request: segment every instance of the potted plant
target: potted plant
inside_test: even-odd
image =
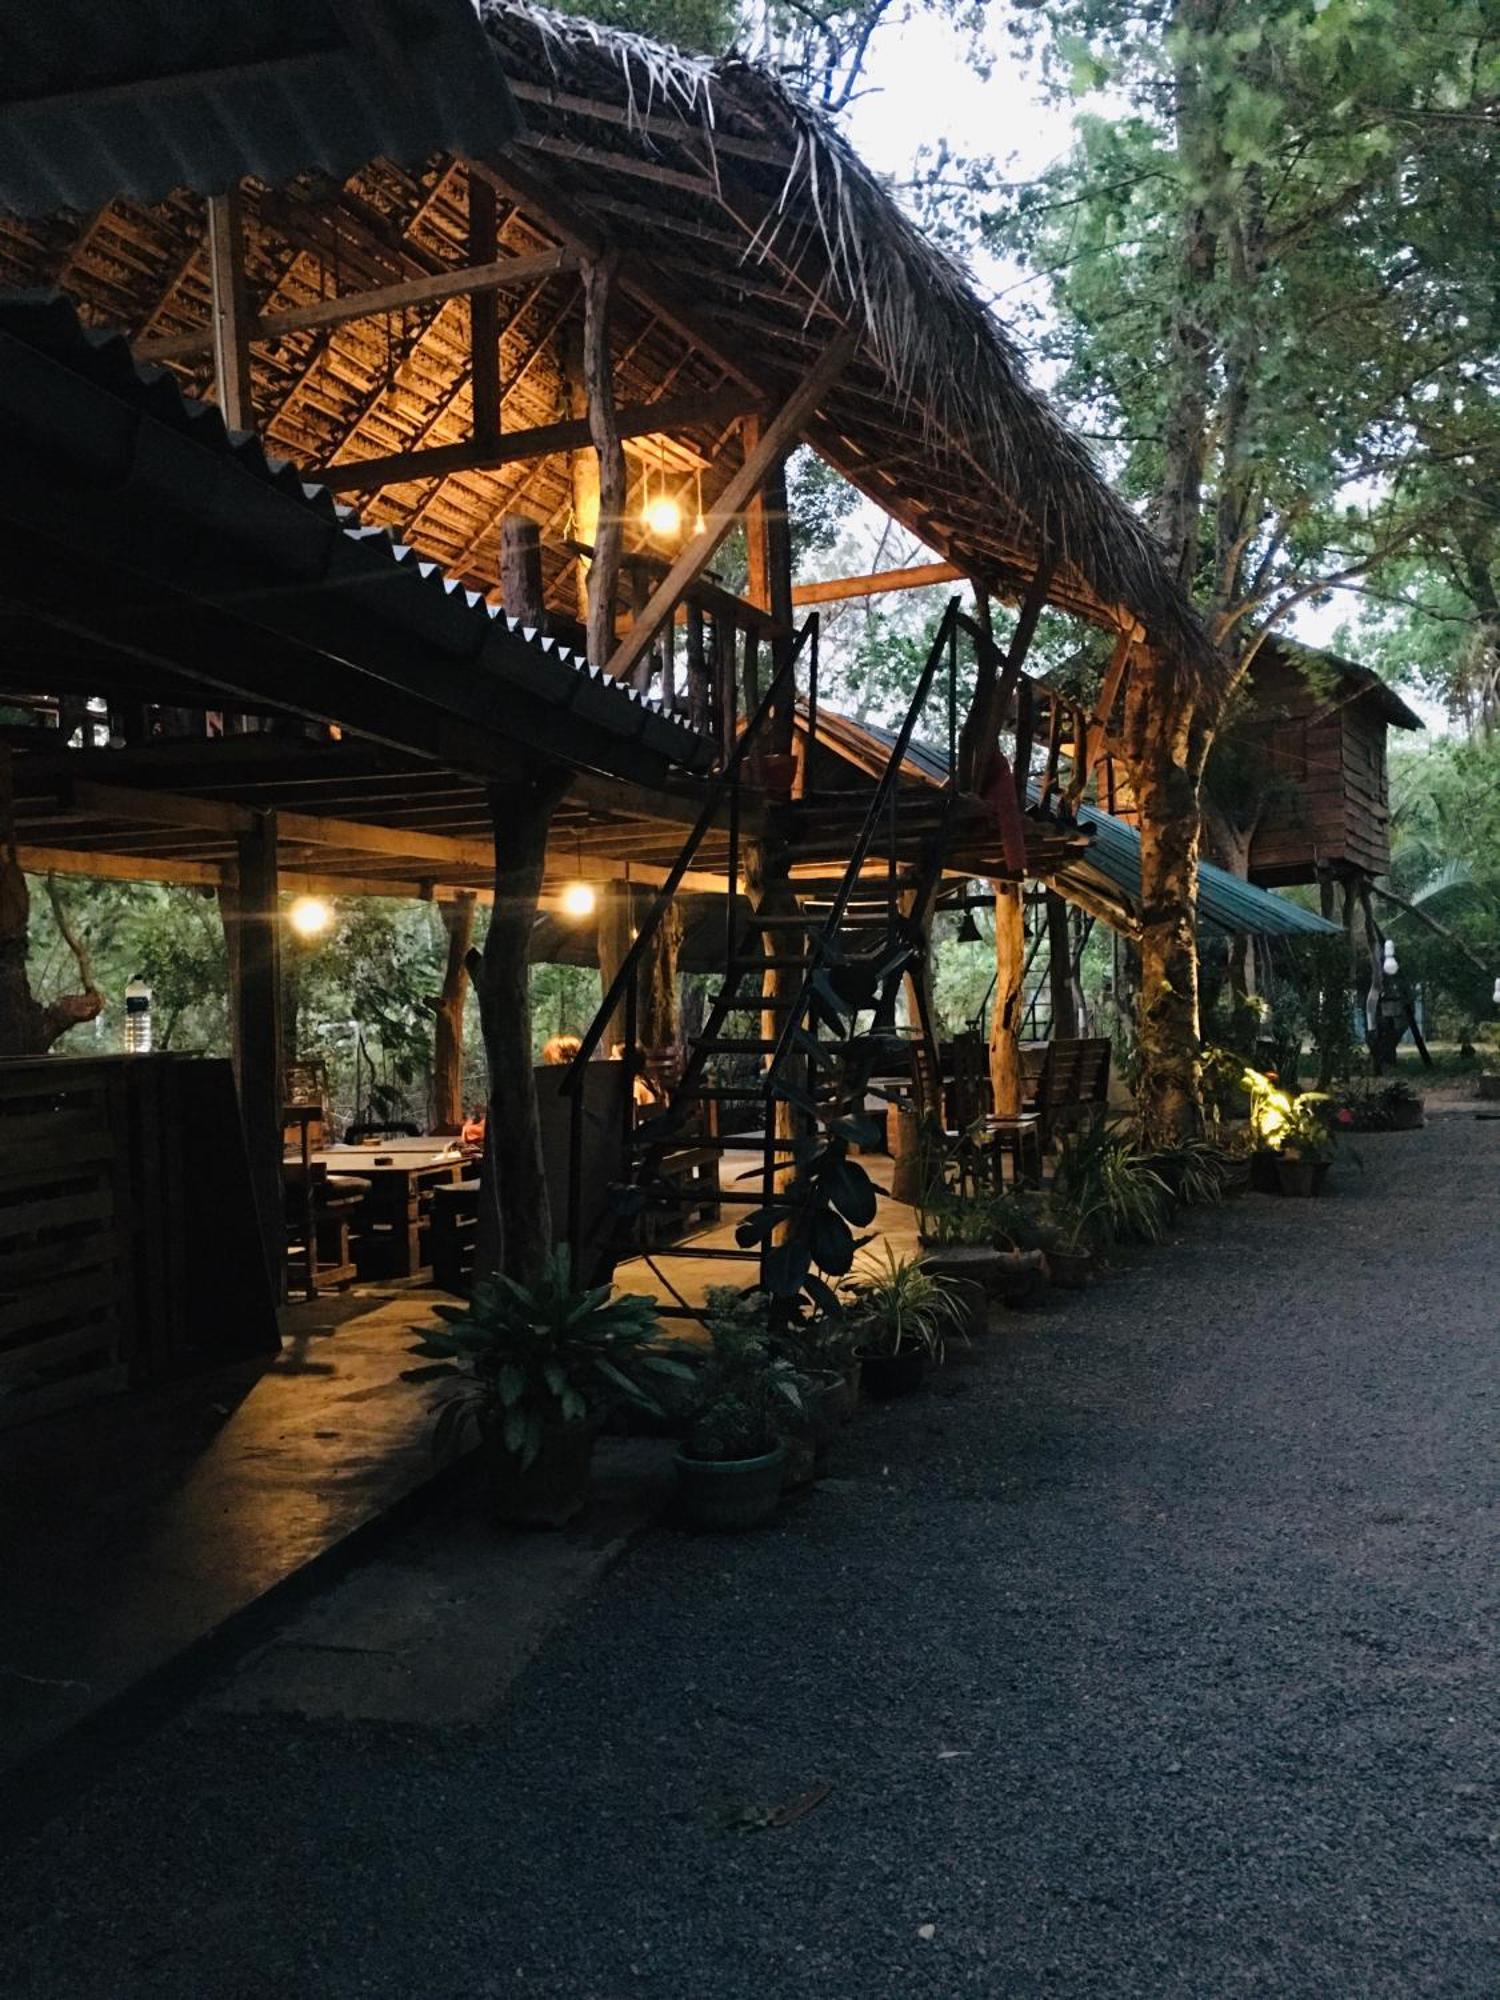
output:
[[[560,1525],[575,1516],[586,1500],[595,1438],[604,1416],[625,1404],[661,1416],[650,1380],[691,1382],[693,1372],[686,1362],[659,1348],[662,1330],[654,1298],[574,1287],[568,1248],[555,1249],[536,1283],[528,1286],[504,1276],[478,1286],[467,1306],[437,1305],[442,1325],[424,1328],[410,1351],[432,1364],[408,1371],[408,1379],[445,1381],[434,1433],[434,1450],[451,1454],[472,1426],[485,1459],[495,1514],[512,1524]]]
[[[946,1335],[965,1338],[964,1315],[953,1281],[933,1274],[920,1257],[899,1257],[889,1243],[882,1259],[871,1258],[844,1286],[865,1389],[879,1400],[912,1393],[922,1384],[928,1363],[944,1360]]]
[[[701,1363],[683,1445],[676,1457],[678,1491],[684,1513],[696,1526],[733,1532],[762,1524],[774,1513],[785,1481],[788,1431],[803,1414],[803,1389],[790,1362],[773,1352],[767,1333],[764,1297],[718,1286],[709,1293],[707,1324],[711,1345]]]
[[[1088,1205],[1054,1209],[1049,1238],[1044,1248],[1051,1280],[1063,1290],[1084,1290],[1090,1282],[1094,1269],[1093,1233],[1098,1212]]]
[[[1305,1198],[1320,1191],[1333,1155],[1334,1143],[1333,1133],[1318,1107],[1324,1101],[1319,1093],[1304,1093],[1292,1101],[1277,1135],[1276,1155],[1278,1182],[1282,1194]]]

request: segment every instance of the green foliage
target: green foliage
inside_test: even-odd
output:
[[[944,1360],[946,1336],[963,1337],[964,1312],[953,1281],[932,1273],[919,1257],[900,1257],[888,1242],[881,1257],[872,1256],[845,1282],[844,1291],[858,1347],[872,1353],[892,1355],[914,1346],[923,1349],[935,1363]]]
[[[661,1415],[650,1384],[692,1382],[694,1372],[682,1359],[658,1349],[661,1333],[656,1299],[621,1293],[611,1299],[608,1286],[582,1290],[573,1284],[569,1251],[564,1245],[554,1250],[540,1280],[528,1287],[504,1276],[479,1287],[466,1307],[437,1306],[444,1326],[424,1328],[410,1351],[435,1365],[407,1371],[408,1380],[441,1379],[447,1386],[435,1433],[435,1449],[450,1451],[470,1424],[498,1430],[506,1449],[528,1467],[535,1459],[547,1424],[584,1422],[624,1403]]]
[[[1500,317],[1500,162],[1490,125],[1500,66],[1491,0],[1268,0],[1254,8],[1193,8],[1123,9],[1110,0],[1062,0],[1016,18],[1040,44],[1056,94],[1075,97],[1108,82],[1111,115],[1080,114],[1073,151],[1037,183],[1006,192],[986,218],[991,242],[1047,274],[1048,297],[1035,308],[1038,348],[1058,369],[1057,393],[1085,430],[1102,439],[1128,492],[1157,504],[1157,519],[1213,608],[1235,618],[1234,638],[1343,579],[1434,544],[1451,558],[1498,518],[1489,493],[1499,461],[1493,371]]]
[[[1092,1246],[1103,1250],[1117,1243],[1155,1243],[1163,1237],[1172,1197],[1166,1183],[1154,1169],[1136,1138],[1126,1128],[1101,1121],[1082,1124],[1061,1141],[1054,1166],[1053,1196],[1060,1208],[1080,1218],[1080,1232]]]

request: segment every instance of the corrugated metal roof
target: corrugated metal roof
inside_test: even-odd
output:
[[[1198,864],[1198,920],[1230,933],[1268,937],[1292,937],[1340,933],[1338,925],[1205,861]],[[1090,879],[1114,891],[1133,906],[1140,902],[1140,836],[1134,827],[1116,817],[1091,806],[1081,806],[1077,820],[1092,836],[1087,852],[1057,874],[1056,886],[1065,894],[1070,878],[1087,887]],[[947,784],[950,769],[946,751],[913,739],[907,754],[906,764],[934,785]],[[873,724],[857,725],[841,717],[848,726],[863,727],[870,736],[890,746],[895,734]],[[1040,790],[1033,785],[1027,794],[1033,804],[1039,802]]]
[[[483,704],[494,728],[504,729],[521,697],[568,713],[581,767],[599,768],[600,737],[638,745],[662,762],[704,771],[714,762],[714,744],[555,640],[524,627],[356,515],[245,434],[227,432],[216,407],[184,398],[170,375],[135,364],[124,339],[83,329],[65,300],[13,297],[0,299],[0,433],[12,449],[34,451],[78,488],[68,517],[83,546],[104,536],[110,557],[189,595],[198,577],[205,600],[218,599],[229,562],[247,563],[277,587],[258,589],[246,616],[358,669],[368,660],[377,677],[462,718]],[[25,486],[0,496],[26,513]],[[358,711],[330,718],[359,731]]]
[[[493,44],[480,25],[471,0],[135,0],[42,0],[39,5],[6,8],[0,81],[0,205],[29,217],[67,208],[93,210],[120,196],[153,202],[180,188],[220,193],[245,176],[278,185],[311,168],[342,180],[376,156],[414,164],[436,151],[491,154],[512,137],[520,123]]]
[[[1339,933],[1339,925],[1203,860],[1198,863],[1198,921],[1233,934],[1285,938]],[[1140,836],[1135,828],[1111,814],[1083,805],[1077,817],[1093,836],[1087,852],[1057,875],[1057,887],[1065,893],[1070,876],[1085,882],[1090,875],[1101,878],[1133,905],[1140,903]],[[1033,799],[1040,794],[1032,787]]]

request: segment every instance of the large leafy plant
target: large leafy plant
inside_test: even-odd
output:
[[[408,1371],[408,1380],[444,1380],[449,1386],[439,1411],[433,1446],[442,1453],[454,1447],[470,1425],[497,1429],[505,1448],[527,1466],[535,1461],[547,1426],[581,1422],[627,1404],[660,1416],[661,1408],[649,1385],[692,1381],[694,1371],[684,1360],[660,1349],[662,1330],[655,1298],[574,1286],[569,1250],[562,1245],[554,1250],[537,1282],[528,1286],[503,1276],[477,1287],[467,1307],[438,1306],[443,1325],[424,1329],[411,1351],[434,1365]]]

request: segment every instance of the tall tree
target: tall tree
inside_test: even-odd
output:
[[[1225,669],[1210,685],[1189,686],[1158,661],[1155,688],[1138,679],[1127,729],[1128,758],[1144,825],[1142,1040],[1150,1105],[1170,1123],[1189,1113],[1196,1004],[1191,904],[1200,784],[1225,706],[1266,630],[1440,530],[1444,507],[1427,475],[1442,458],[1421,413],[1464,396],[1477,357],[1495,354],[1496,245],[1482,225],[1498,184],[1493,115],[1500,98],[1500,9],[1486,0],[1178,0],[1143,7],[1118,0],[1061,0],[1019,22],[1038,42],[1059,95],[1107,90],[1123,112],[1079,117],[1076,147],[1051,175],[999,202],[987,221],[992,242],[1025,253],[1049,281],[1037,328],[1043,349],[1061,365],[1056,390],[1077,420],[1103,444],[1125,488],[1141,501],[1174,569],[1207,611]]]

